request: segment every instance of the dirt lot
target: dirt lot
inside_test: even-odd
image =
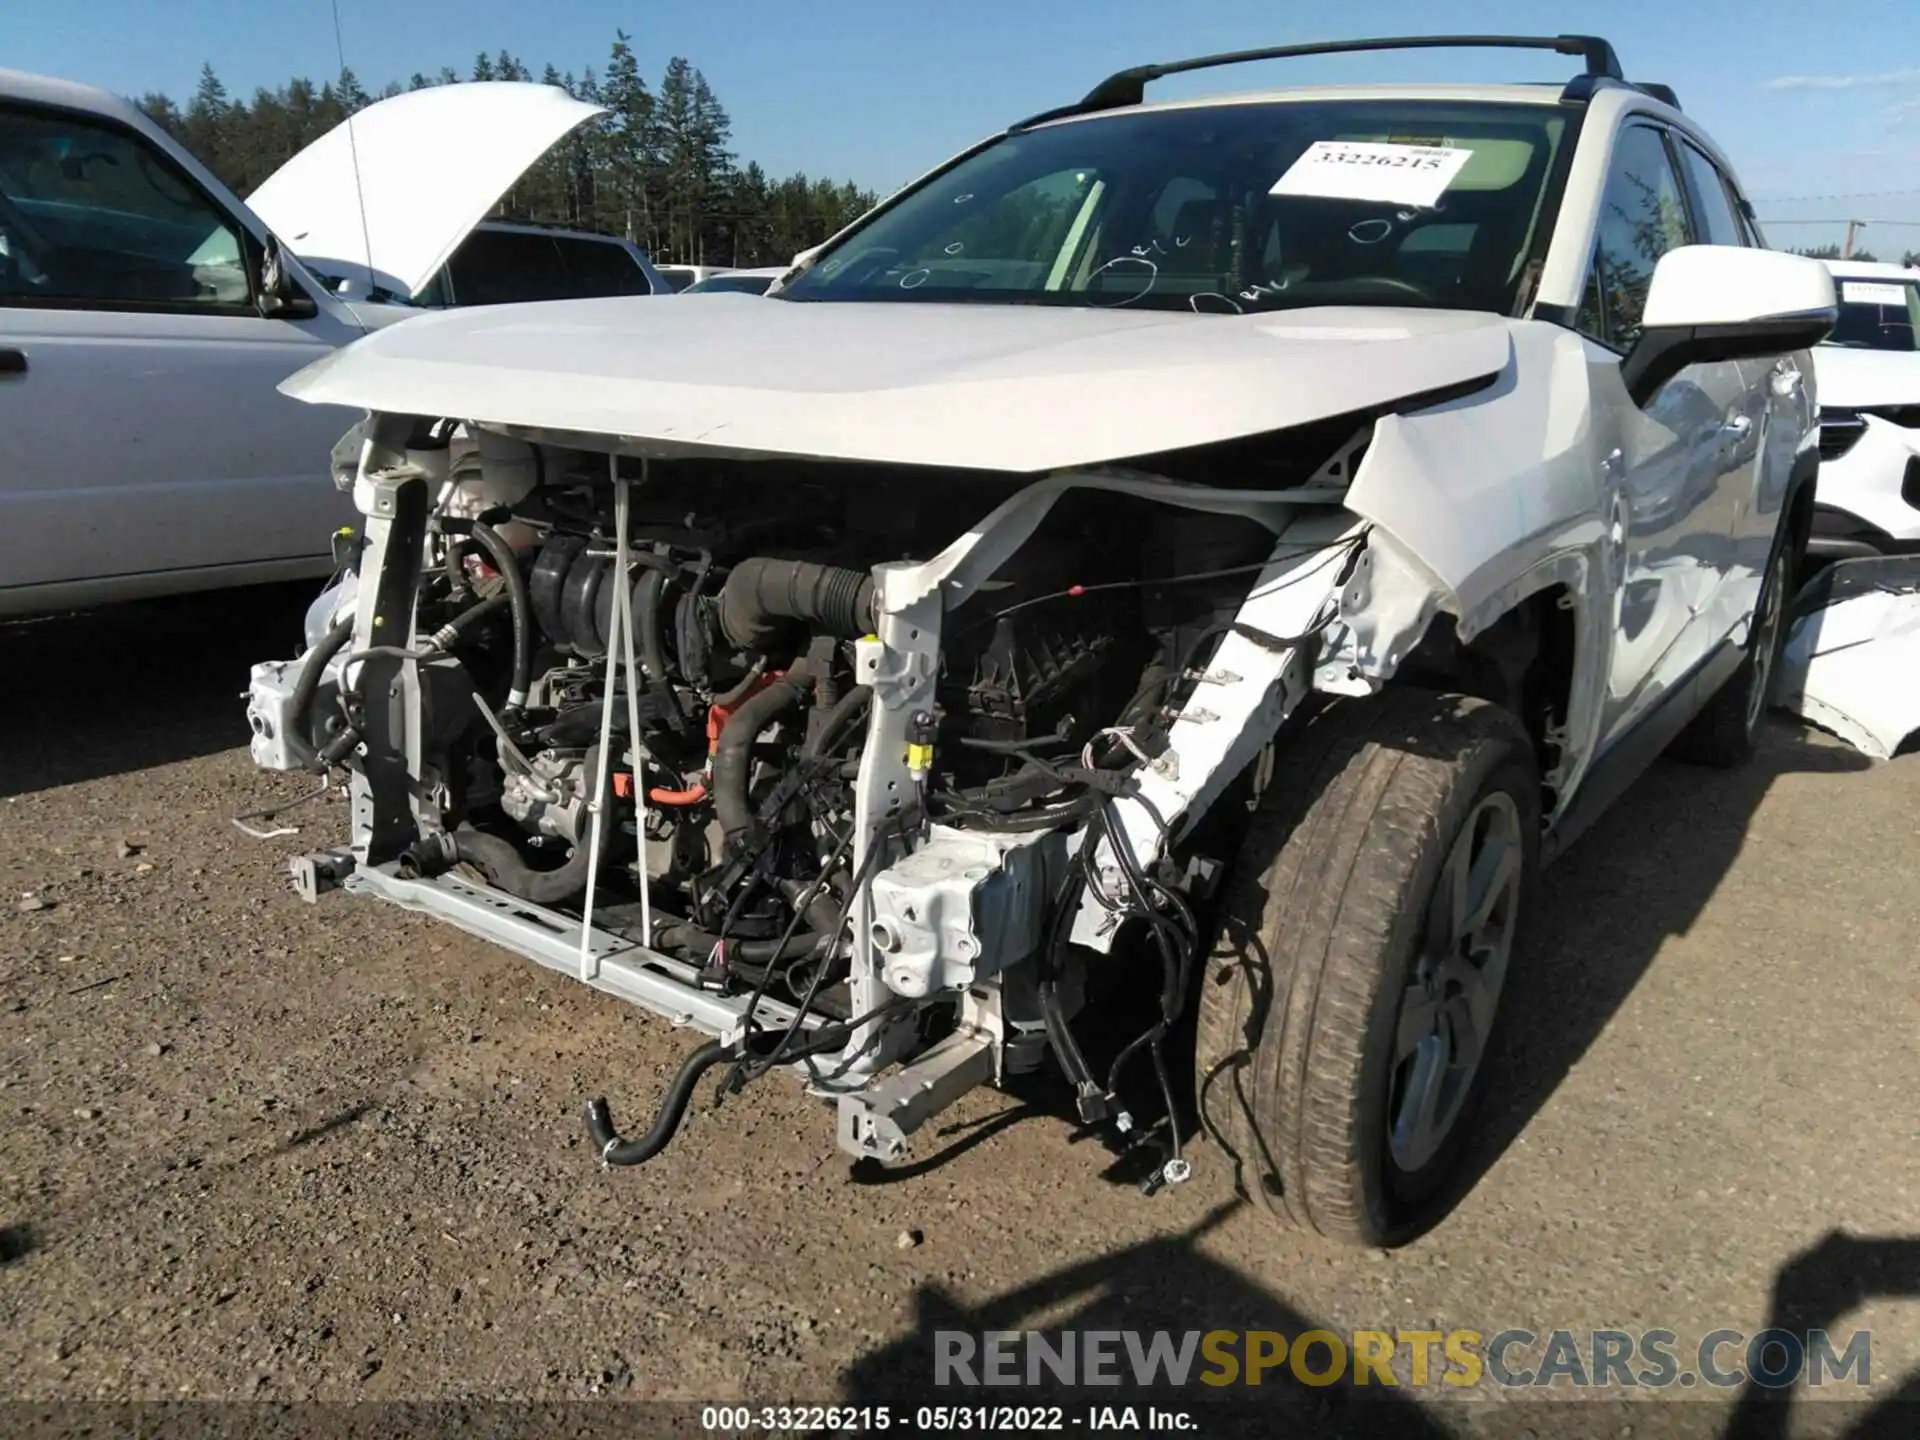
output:
[[[300,840],[248,841],[225,818],[301,786],[253,772],[238,741],[246,665],[291,643],[301,596],[269,595],[0,628],[12,699],[0,764],[0,1393],[41,1404],[91,1399],[358,1400],[443,1398],[955,1402],[931,1384],[934,1329],[1442,1329],[1669,1328],[1688,1346],[1713,1329],[1872,1327],[1872,1398],[1893,1395],[1920,1364],[1920,1059],[1914,935],[1920,934],[1920,757],[1872,769],[1835,742],[1776,724],[1755,767],[1730,777],[1663,764],[1545,880],[1542,936],[1509,1010],[1476,1187],[1436,1233],[1394,1255],[1349,1252],[1284,1233],[1233,1205],[1217,1153],[1199,1147],[1194,1182],[1150,1200],[1116,1178],[1098,1145],[1079,1143],[1054,1090],[971,1096],[900,1172],[856,1172],[832,1147],[830,1114],[778,1079],[716,1112],[702,1101],[676,1145],[643,1171],[602,1173],[582,1145],[578,1104],[604,1089],[624,1115],[642,1116],[691,1040],[576,984],[426,921],[340,896],[308,909],[284,890],[282,855],[336,835],[340,816],[315,806]],[[1396,1434],[1912,1433],[1857,1403],[1769,1404],[1752,1388],[1546,1405],[1481,1391],[1316,1389],[1287,1382],[1213,1404],[1184,1395],[1203,1434],[1390,1428]],[[665,1411],[621,1412],[632,1435]]]

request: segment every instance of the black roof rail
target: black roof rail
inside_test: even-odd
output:
[[[1618,83],[1678,110],[1681,106],[1676,93],[1671,86],[1656,82],[1615,81],[1608,77],[1597,77],[1590,74],[1573,77],[1564,87],[1560,97],[1563,102],[1576,104],[1588,102],[1602,85]]]
[[[1256,61],[1378,51],[1450,48],[1542,49],[1585,58],[1585,76],[1625,81],[1618,57],[1609,42],[1597,36],[1427,35],[1321,42],[1239,51],[1134,67],[1109,75],[1078,102],[1043,112],[1008,128],[1017,130],[1058,118],[1142,104],[1146,84],[1171,75]]]

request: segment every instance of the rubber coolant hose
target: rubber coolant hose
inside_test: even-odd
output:
[[[804,748],[804,754],[809,758],[831,753],[835,749],[847,728],[864,716],[872,701],[872,687],[860,685],[852,688],[839,698],[818,722],[815,735]]]
[[[311,713],[324,671],[351,638],[354,623],[351,616],[335,624],[307,654],[290,700],[290,720],[296,735],[317,747],[325,742],[314,739],[311,721]]]
[[[533,617],[527,582],[518,558],[505,538],[490,525],[475,520],[471,526],[471,536],[487,553],[490,562],[505,582],[512,619],[513,665],[511,687],[505,703],[508,710],[518,710],[526,705],[531,684],[533,660]]]
[[[639,1139],[623,1139],[615,1129],[607,1101],[603,1096],[588,1103],[585,1110],[585,1124],[589,1140],[603,1165],[631,1166],[641,1164],[658,1154],[670,1141],[684,1115],[699,1079],[705,1072],[728,1057],[728,1045],[717,1039],[704,1043],[688,1056],[669,1086],[652,1129]]]
[[[528,865],[516,847],[507,840],[466,826],[453,832],[452,842],[455,859],[474,865],[495,887],[535,904],[552,905],[569,899],[585,890],[592,854],[590,836],[584,836],[561,865],[550,870],[538,870]],[[600,752],[598,746],[588,749],[584,762],[585,775],[592,777],[598,770]],[[603,814],[612,795],[610,768],[607,789],[602,795]],[[612,847],[603,846],[603,859]]]
[[[725,942],[726,954],[747,964],[758,967],[814,957],[826,935],[820,929],[793,935],[783,943],[775,939],[744,939],[730,936]],[[661,924],[655,938],[656,944],[676,950],[702,963],[720,944],[719,937],[687,924]],[[829,929],[837,915],[826,919],[826,925]]]
[[[782,713],[798,704],[811,683],[802,665],[798,665],[746,700],[729,716],[715,744],[712,760],[712,794],[715,814],[728,841],[753,831],[754,818],[748,793],[752,748],[759,735]]]

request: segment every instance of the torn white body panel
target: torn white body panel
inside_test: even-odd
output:
[[[1782,660],[1777,697],[1781,704],[1875,759],[1890,759],[1920,727],[1920,559],[1838,561],[1832,583],[1836,599],[1803,615],[1791,629]],[[1845,572],[1857,566],[1873,567],[1873,583],[1852,587]]]

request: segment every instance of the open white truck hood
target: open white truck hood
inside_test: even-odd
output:
[[[248,199],[249,206],[287,247],[315,270],[408,297],[423,287],[516,180],[557,142],[603,109],[575,99],[558,87],[520,82],[476,82],[436,86],[384,99],[353,115],[277,169]]]
[[[641,299],[587,300],[437,312],[368,337],[293,375],[280,389],[307,401],[545,431],[622,437],[625,448],[653,454],[783,455],[1033,473],[1232,439],[1376,407],[1494,375],[1508,365],[1510,323],[1492,315],[1424,310],[1332,308],[1242,316],[1105,309],[951,304],[800,302],[716,293],[688,302]]]

